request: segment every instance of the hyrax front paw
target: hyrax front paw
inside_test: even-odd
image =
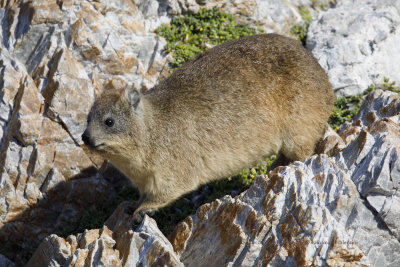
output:
[[[152,216],[155,214],[155,210],[153,209],[141,209],[143,210],[138,210],[133,213],[133,221],[134,225],[136,225],[140,224],[143,220],[145,215]]]

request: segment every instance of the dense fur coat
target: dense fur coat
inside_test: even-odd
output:
[[[197,56],[175,72],[167,79],[143,94],[132,89],[107,91],[97,99],[88,117],[88,126],[83,136],[85,143],[100,153],[132,180],[142,193],[140,203],[135,212],[135,216],[166,205],[183,194],[195,189],[201,184],[238,173],[241,169],[250,167],[266,157],[275,154],[291,160],[303,160],[312,154],[325,129],[327,120],[332,110],[334,97],[326,74],[309,52],[292,39],[273,34],[265,34],[240,38],[215,47]]]

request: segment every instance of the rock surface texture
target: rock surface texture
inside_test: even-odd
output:
[[[129,203],[123,202],[116,210],[101,229],[95,229],[87,231],[76,236],[72,235],[65,239],[61,238],[56,235],[50,235],[44,240],[26,266],[50,266],[50,262],[54,266],[163,266],[184,266],[179,260],[178,256],[174,252],[172,245],[164,235],[159,230],[154,220],[146,216],[143,221],[136,229],[132,230],[132,216],[123,211],[129,207]]]
[[[125,212],[128,204],[123,202],[101,229],[92,230],[63,239],[53,235],[45,239],[28,264],[39,263],[44,266],[55,263],[61,266],[66,263],[78,266],[95,266],[101,262],[106,266],[128,266],[155,263],[170,266],[394,266],[400,266],[400,257],[399,219],[400,153],[400,98],[397,94],[378,90],[368,96],[359,115],[351,124],[347,124],[341,128],[341,138],[345,141],[337,149],[341,151],[330,157],[322,154],[313,156],[304,162],[296,162],[286,167],[279,167],[264,177],[259,176],[251,188],[234,198],[228,196],[200,207],[195,214],[181,222],[167,240],[160,233],[153,220],[147,217],[138,228],[132,228],[131,217]],[[110,255],[103,258],[99,256]]]
[[[18,262],[24,262],[27,252],[37,247],[41,240],[54,231],[68,225],[68,221],[78,221],[84,211],[95,209],[115,195],[111,177],[96,174],[96,166],[100,166],[103,161],[81,147],[81,135],[85,127],[87,113],[96,95],[105,89],[119,88],[129,86],[144,87],[153,85],[166,69],[168,59],[160,52],[165,42],[152,32],[160,23],[169,21],[166,16],[145,15],[132,1],[36,1],[11,2],[0,9],[0,22],[2,28],[0,32],[0,230],[0,253]]]
[[[354,1],[340,1],[336,7],[320,13],[319,17],[311,23],[307,35],[307,46],[318,60],[321,65],[327,72],[331,83],[337,95],[352,95],[363,92],[371,83],[383,83],[383,76],[387,76],[400,83],[400,44],[400,1],[392,0],[374,0],[370,1],[356,0]]]
[[[264,29],[288,35],[291,25],[302,22],[298,7],[305,6],[316,16],[315,1],[309,0],[220,0],[216,1],[188,0],[147,1],[103,0],[92,1],[76,0],[0,1],[0,266],[26,263],[30,266],[138,266],[155,265],[182,266],[223,265],[231,263],[236,266],[268,265],[277,266],[284,263],[288,266],[319,265],[339,266],[344,265],[399,266],[400,215],[399,98],[395,94],[378,91],[368,97],[358,117],[340,129],[341,141],[331,135],[327,137],[320,150],[330,155],[321,155],[277,169],[266,177],[259,177],[254,186],[236,198],[226,197],[201,207],[196,214],[182,222],[168,240],[161,234],[153,220],[147,217],[140,226],[133,228],[126,202],[121,204],[101,229],[93,229],[64,239],[53,233],[81,219],[85,212],[96,210],[115,197],[117,185],[122,178],[103,164],[103,160],[84,148],[80,137],[86,126],[86,115],[95,97],[104,90],[131,87],[147,90],[168,74],[169,57],[162,52],[166,41],[154,34],[154,30],[174,16],[216,6],[234,15],[239,23],[249,23]],[[337,7],[322,13],[311,25],[308,35],[308,46],[326,70],[339,95],[358,92],[384,75],[399,80],[399,35],[399,1],[343,1],[319,1],[319,3],[338,3]]]

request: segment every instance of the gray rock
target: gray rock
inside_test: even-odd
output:
[[[345,138],[352,140],[336,157],[337,164],[346,169],[361,195],[384,223],[395,237],[400,240],[400,223],[398,219],[400,216],[400,193],[398,190],[400,186],[400,149],[398,145],[400,141],[399,127],[400,123],[400,100],[398,94],[390,92],[384,92],[380,90],[370,94],[364,102],[360,112],[356,117],[353,125],[349,124],[343,126],[340,131]],[[350,135],[356,131],[358,132],[356,137]]]
[[[0,254],[0,267],[16,267],[16,265],[11,261],[4,256]]]
[[[307,48],[311,51],[328,74],[331,83],[337,95],[352,95],[363,92],[369,85],[382,83],[384,75],[395,81],[400,82],[400,67],[398,63],[400,59],[400,36],[399,32],[400,26],[400,2],[396,0],[375,0],[371,1],[355,0],[342,0],[336,7],[320,13],[317,19],[312,22],[307,33]]]
[[[96,95],[105,89],[133,86],[138,88],[152,86],[162,75],[168,60],[162,52],[165,42],[152,32],[157,25],[170,20],[166,17],[150,16],[147,20],[137,7],[128,1],[108,1],[103,3],[88,1],[59,1],[37,0],[24,3],[9,1],[0,10],[0,214],[0,240],[2,244],[0,252],[17,262],[34,250],[44,237],[67,224],[69,220],[78,220],[86,209],[91,208],[113,197],[112,184],[102,177],[94,175],[94,167],[100,166],[103,160],[80,145],[88,111]]]
[[[51,235],[42,242],[26,266],[183,266],[174,252],[171,244],[165,236],[159,230],[155,221],[147,216],[137,228],[133,229],[132,216],[125,213],[125,209],[131,204],[124,202],[118,207],[114,213],[108,220],[102,229],[97,229],[87,230],[83,233],[76,235],[71,235],[66,240],[55,235]]]

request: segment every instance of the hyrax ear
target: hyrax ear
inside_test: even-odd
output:
[[[136,110],[140,102],[141,97],[139,92],[135,89],[127,89],[126,91],[125,89],[125,94],[126,98],[132,107]]]

